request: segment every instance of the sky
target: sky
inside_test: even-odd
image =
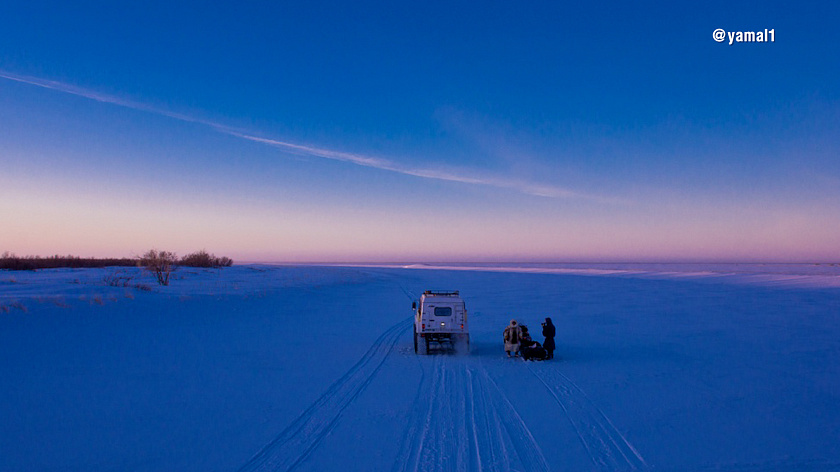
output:
[[[185,254],[202,249],[240,261],[294,262],[553,261],[705,261],[840,262],[840,6],[834,2],[628,2],[622,6],[607,2],[142,2],[31,2],[0,3],[0,250],[23,255],[73,254],[85,257],[130,257],[154,248]],[[765,32],[774,41],[738,43],[736,32]],[[717,28],[725,32],[721,43],[712,36]]]

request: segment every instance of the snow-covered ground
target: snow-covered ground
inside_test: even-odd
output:
[[[565,471],[657,470],[672,471],[840,471],[840,267],[829,265],[533,265],[368,267],[240,266],[222,270],[181,269],[169,287],[159,287],[134,268],[124,272],[149,289],[107,286],[103,279],[121,269],[56,270],[0,273],[0,470],[5,471],[215,471],[297,470],[402,471],[474,470]],[[469,355],[414,355],[411,334],[411,301],[425,289],[459,289],[470,311],[472,350]],[[500,333],[512,317],[536,331],[546,315],[557,324],[558,360],[531,363],[504,357]]]

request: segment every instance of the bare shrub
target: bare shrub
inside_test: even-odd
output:
[[[179,261],[182,266],[195,267],[213,267],[213,262],[214,256],[213,256],[204,250],[202,250],[189,254],[185,256]]]
[[[140,257],[140,265],[153,274],[160,285],[168,286],[171,273],[176,270],[178,260],[176,256],[173,252],[163,251],[152,249]]]
[[[122,271],[118,271],[107,274],[103,277],[103,281],[106,285],[114,287],[129,287],[132,280],[133,276],[126,273]]]
[[[52,296],[47,298],[47,301],[51,302],[54,305],[61,308],[68,308],[71,306],[65,302],[63,297],[59,296]]]
[[[10,308],[15,308],[25,313],[29,312],[28,311],[27,307],[20,302],[16,301],[16,302],[11,303]]]
[[[183,266],[194,267],[207,268],[230,267],[234,261],[227,257],[217,257],[213,254],[208,253],[207,251],[202,249],[202,250],[186,255],[181,259],[179,264]]]

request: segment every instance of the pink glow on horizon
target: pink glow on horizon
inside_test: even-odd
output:
[[[0,230],[1,250],[24,255],[70,254],[101,257],[129,257],[156,246],[183,254],[203,248],[238,260],[300,262],[493,261],[824,261],[837,260],[838,226],[809,224],[808,231],[801,231],[809,217],[800,215],[779,215],[755,221],[734,231],[734,223],[685,220],[645,224],[623,221],[595,222],[583,218],[556,223],[534,221],[524,215],[511,216],[499,231],[485,230],[499,225],[482,217],[454,216],[439,222],[451,228],[450,232],[421,233],[416,230],[417,215],[368,219],[323,208],[317,216],[308,211],[254,207],[246,209],[161,202],[161,208],[131,208],[131,201],[96,201],[96,197],[65,197],[56,205],[57,198],[44,194],[3,198],[0,210],[7,222]]]

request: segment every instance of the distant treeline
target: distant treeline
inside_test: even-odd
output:
[[[85,258],[69,255],[65,256],[57,255],[47,257],[33,256],[20,257],[13,254],[5,253],[0,258],[0,269],[15,270],[29,270],[44,269],[67,268],[92,268],[116,266],[125,267],[132,267],[137,266],[138,262],[136,259],[124,258]]]
[[[5,251],[0,257],[0,270],[30,270],[64,268],[90,268],[113,267],[130,267],[145,266],[142,257],[134,258],[86,258],[70,255],[57,255],[45,257],[35,256],[18,256]],[[176,265],[180,266],[212,268],[217,267],[229,267],[234,263],[229,257],[217,257],[202,250],[187,255],[177,260]]]

